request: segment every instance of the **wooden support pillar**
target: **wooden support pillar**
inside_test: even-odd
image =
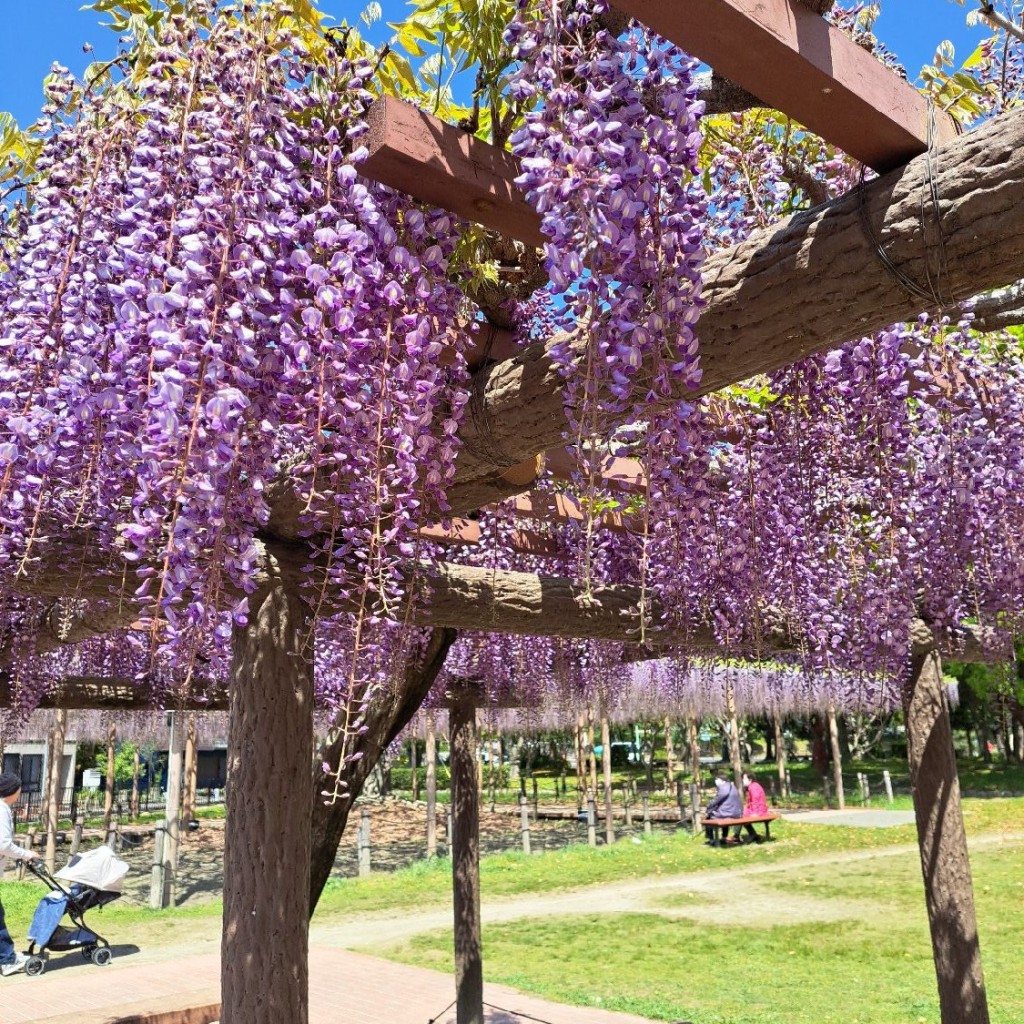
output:
[[[229,739],[230,782],[227,789],[224,871],[224,922],[221,958],[222,1024],[308,1024],[308,939],[312,800],[308,798],[310,773],[314,755],[312,653],[308,646],[310,619],[298,583],[279,576],[272,546],[267,560],[270,579],[249,596],[247,624],[233,627]]]
[[[940,1003],[942,1024],[990,1024],[976,920],[972,881],[947,699],[938,651],[916,649],[912,658],[911,675],[903,693],[910,773],[927,907]]]
[[[420,783],[418,757],[418,740],[414,735],[410,741],[410,778],[412,799],[417,802],[420,798]]]
[[[605,816],[605,834],[606,845],[615,843],[614,814],[612,796],[612,775],[610,729],[607,716],[602,714],[600,720],[602,751],[602,761]]]
[[[437,853],[437,791],[436,782],[437,748],[434,721],[432,716],[428,716],[426,728],[426,740],[425,747],[426,773],[427,857],[434,857]]]
[[[197,724],[195,714],[189,714],[187,720],[184,754],[184,780],[181,819],[186,825],[195,817],[196,802],[198,746],[197,741]]]
[[[836,711],[834,705],[830,703],[827,710],[827,717],[833,768],[833,777],[836,793],[838,809],[845,809],[845,792],[842,775],[842,755]]]
[[[471,696],[463,692],[454,696],[449,707],[450,735],[450,761],[454,835],[452,841],[453,897],[457,1024],[484,1024],[479,861],[479,791],[477,785],[477,758],[478,740],[475,704]]]
[[[53,726],[50,732],[50,747],[51,753],[47,783],[48,794],[47,809],[45,824],[46,830],[45,863],[48,871],[54,872],[56,862],[56,838],[62,792],[62,781],[63,755],[67,718],[67,711],[62,709],[56,712]]]
[[[115,770],[114,766],[116,738],[117,734],[115,721],[111,720],[108,724],[106,755],[106,767],[104,812],[103,827],[105,832],[109,831],[113,813],[115,782]]]

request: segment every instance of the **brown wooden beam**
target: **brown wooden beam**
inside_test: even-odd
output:
[[[146,687],[129,678],[69,677],[46,693],[36,707],[41,709],[142,711],[170,709],[188,711],[226,711],[228,707],[228,695],[225,687],[216,687],[204,694],[192,694],[180,700],[156,700]],[[14,694],[9,675],[0,672],[0,708],[13,707]]]
[[[710,625],[699,623],[683,628],[670,623],[655,597],[635,586],[621,584],[595,585],[588,594],[580,584],[568,578],[442,563],[423,564],[417,567],[418,597],[408,616],[415,625],[453,628],[461,631],[604,640],[641,645],[642,607],[646,607],[650,623],[644,632],[644,657],[666,656],[673,648],[713,656],[722,650]],[[1012,660],[1012,652],[1003,651],[990,630],[965,625],[961,644],[943,643],[945,654],[953,661],[985,663]],[[794,651],[799,639],[781,624],[766,628],[761,655]],[[922,629],[931,636],[922,623],[917,623],[912,639],[916,647]]]
[[[518,162],[509,154],[394,97],[382,97],[369,110],[368,158],[358,168],[365,176],[389,185],[427,203],[448,209],[460,216],[531,245],[540,246],[545,241],[540,232],[540,219],[513,182],[519,173]]]
[[[957,132],[950,117],[937,111],[930,130],[928,100],[911,85],[799,0],[615,0],[615,6],[710,65],[715,71],[761,99],[765,105],[785,113],[862,162],[880,172],[890,171],[927,150],[931,137],[937,145],[951,140]]]

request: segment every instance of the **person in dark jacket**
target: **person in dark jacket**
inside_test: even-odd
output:
[[[734,784],[726,779],[722,774],[715,776],[716,795],[709,804],[705,814],[705,819],[729,819],[743,816],[743,809],[739,794]],[[717,826],[709,824],[705,826],[706,838],[708,842],[714,843]],[[726,839],[728,834],[728,825],[722,828],[722,840]]]
[[[14,841],[14,826],[12,807],[19,797],[21,789],[21,778],[13,773],[2,773],[0,777],[0,877],[2,877],[6,859],[26,861],[36,859],[38,855],[17,845]],[[3,904],[0,900],[0,976],[4,977],[23,971],[27,958],[24,954],[18,953],[6,925]]]

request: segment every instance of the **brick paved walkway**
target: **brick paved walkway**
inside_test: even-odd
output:
[[[214,953],[166,961],[133,963],[131,955],[115,960],[109,967],[98,968],[75,957],[54,958],[43,977],[33,978],[18,976],[0,979],[0,1024],[106,1024],[128,1015],[208,1005],[218,1000],[218,957]],[[425,1024],[436,1016],[439,1024],[454,1024],[454,1011],[438,1017],[454,996],[453,977],[438,972],[397,964],[335,948],[313,947],[310,953],[311,987],[310,1024]],[[523,1024],[517,1012],[554,1024],[648,1024],[639,1017],[594,1009],[574,1008],[526,996],[502,986],[487,985],[484,1000],[503,1010],[488,1010],[488,1024]]]

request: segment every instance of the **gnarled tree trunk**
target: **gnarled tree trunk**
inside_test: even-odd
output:
[[[56,712],[54,724],[50,733],[50,756],[47,786],[48,795],[45,819],[46,834],[45,861],[47,869],[52,873],[55,869],[56,847],[56,837],[62,791],[62,776],[64,743],[67,721],[67,711],[62,709]]]
[[[842,774],[842,753],[835,707],[830,703],[827,710],[827,720],[833,769],[833,778],[836,792],[836,796],[839,809],[845,809],[845,793]]]
[[[977,929],[972,882],[949,714],[940,658],[936,650],[916,650],[913,656],[911,674],[903,694],[910,772],[926,900],[943,1024],[990,1024]]]
[[[297,585],[272,576],[249,599],[248,624],[234,627],[229,738],[231,781],[227,791],[224,904],[221,975],[222,995],[221,1024],[306,1024],[308,1017],[308,929],[310,844],[312,807],[308,786],[313,753],[313,697],[311,653],[304,647],[311,620]]]

